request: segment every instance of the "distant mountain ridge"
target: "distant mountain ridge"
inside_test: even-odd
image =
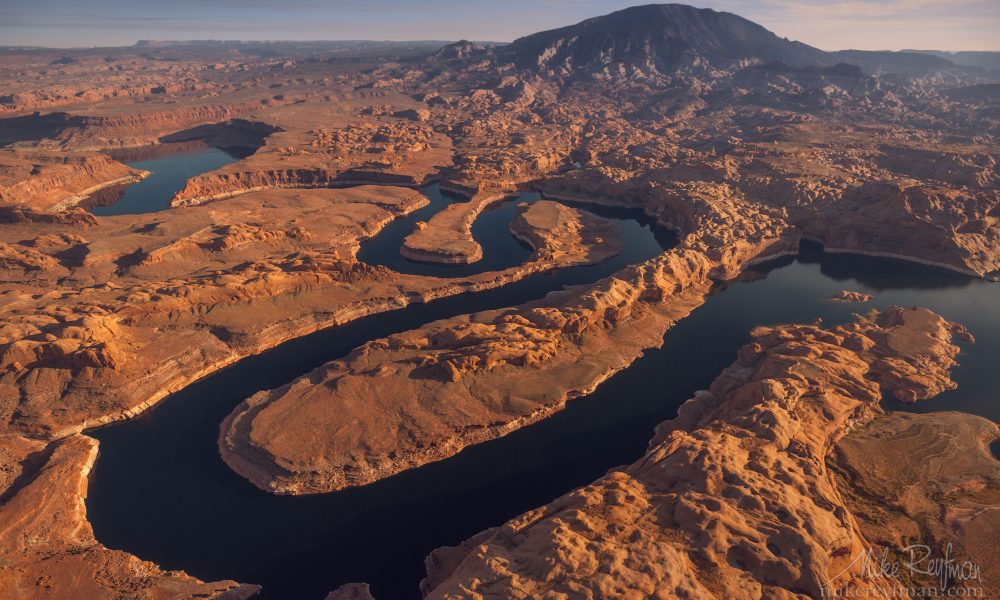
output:
[[[572,25],[525,36],[497,50],[496,59],[499,63],[513,63],[518,69],[528,69],[561,76],[596,74],[607,76],[668,76],[683,71],[701,71],[775,62],[798,68],[828,66],[845,63],[857,65],[870,72],[886,70],[911,74],[955,66],[944,57],[912,53],[855,51],[827,52],[799,42],[780,37],[758,24],[734,14],[680,4],[651,4],[632,7]]]
[[[500,57],[509,59],[521,68],[539,67],[565,71],[602,69],[617,63],[624,63],[638,68],[666,74],[678,69],[695,65],[723,68],[750,60],[765,62],[779,61],[795,66],[813,66],[825,64],[825,52],[807,45],[781,38],[756,23],[733,14],[679,4],[654,4],[633,7],[583,21],[578,24],[538,33],[518,39],[502,49]]]
[[[904,49],[902,53],[912,53],[935,56],[949,61],[961,66],[978,67],[993,69],[1000,69],[1000,51],[954,51],[956,52],[933,50],[926,50]]]

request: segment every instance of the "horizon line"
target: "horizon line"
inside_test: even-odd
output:
[[[252,44],[303,43],[374,43],[409,44],[419,43],[428,44],[435,43],[450,44],[464,41],[485,45],[504,45],[512,43],[520,38],[508,41],[490,40],[471,40],[466,38],[452,39],[384,39],[361,38],[321,39],[216,39],[211,38],[193,39],[159,39],[145,38],[126,45],[104,46],[97,45],[91,46],[61,46],[22,44],[1,44],[0,49],[9,50],[59,50],[63,51],[131,48],[140,47],[141,42],[150,42],[168,44]],[[856,48],[841,48],[832,50],[815,46],[811,47],[827,52],[851,51],[916,53],[939,52],[952,54],[963,53],[1000,53],[1000,47],[988,50],[952,50],[936,48],[901,48],[897,49],[881,48],[876,49]]]

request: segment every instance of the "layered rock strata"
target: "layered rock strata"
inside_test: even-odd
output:
[[[2,232],[0,279],[6,317],[0,328],[0,411],[5,428],[44,437],[57,436],[136,413],[183,385],[236,359],[358,312],[381,309],[375,298],[386,297],[385,305],[401,292],[387,270],[362,264],[353,259],[359,241],[377,233],[387,222],[428,202],[420,193],[402,188],[360,188],[348,190],[322,190],[302,193],[275,191],[232,204],[224,215],[206,208],[165,214],[103,218],[83,230],[75,223],[27,221],[6,225]],[[365,286],[360,301],[352,286]]]
[[[582,288],[548,296],[545,300],[512,309],[479,313],[436,322],[416,330],[371,342],[283,388],[256,395],[235,409],[221,429],[220,448],[228,464],[263,488],[280,493],[313,493],[361,484],[456,453],[465,446],[497,437],[560,410],[568,397],[587,392],[612,373],[628,365],[645,348],[658,344],[657,332],[687,313],[706,290],[706,262],[695,254],[631,271],[625,281],[608,280],[593,288]],[[521,237],[540,246],[536,254],[566,265],[601,260],[622,248],[612,225],[600,218],[550,202],[540,202],[522,209],[513,226]],[[652,297],[665,287],[677,288],[671,304],[641,320],[631,313],[639,296]],[[283,434],[289,426],[306,428],[294,440]],[[648,280],[656,282],[646,287],[631,287],[628,282]]]
[[[872,301],[874,296],[863,292],[847,290],[842,290],[832,295],[830,299],[838,302],[857,303],[863,303]]]
[[[172,201],[172,206],[190,206],[267,188],[305,188],[344,187],[362,184],[397,185],[415,187],[437,179],[439,169],[451,163],[451,139],[426,125],[390,116],[358,114],[357,103],[317,103],[287,106],[270,111],[262,118],[273,131],[254,155],[219,170],[193,177]]]
[[[690,217],[691,232],[678,248],[594,284],[550,295],[543,300],[509,309],[449,319],[363,346],[344,359],[334,361],[287,386],[252,397],[231,413],[220,434],[220,450],[230,466],[264,489],[289,494],[317,493],[365,483],[456,453],[465,446],[495,438],[561,410],[567,400],[593,389],[610,375],[628,366],[644,349],[660,345],[664,332],[705,300],[714,279],[733,277],[750,263],[794,251],[798,238],[777,219],[762,218],[749,224],[735,207],[706,205]],[[550,223],[565,229],[565,221],[552,218],[552,203],[542,202],[522,214],[541,224]],[[292,438],[281,433],[293,422],[310,433]],[[678,204],[678,212],[691,205]]]
[[[500,271],[449,279],[402,274],[356,261],[357,246],[394,218],[428,202],[421,194],[405,188],[363,187],[340,190],[268,190],[228,200],[224,212],[211,205],[161,213],[93,219],[85,230],[74,221],[38,223],[19,213],[26,220],[6,226],[0,232],[0,289],[4,294],[6,319],[0,328],[0,416],[6,429],[34,436],[58,437],[95,425],[132,416],[190,382],[247,355],[261,351],[293,337],[375,313],[446,296],[495,288],[546,270],[597,259],[617,252],[621,245],[604,227],[588,227],[583,235],[569,227],[563,245],[553,238],[526,263]],[[602,250],[591,250],[599,236]]]
[[[129,167],[101,154],[74,154],[47,152],[6,151],[0,153],[0,205],[22,206],[30,209],[51,212],[60,212],[79,203],[94,193],[109,187],[137,182],[149,173]]]

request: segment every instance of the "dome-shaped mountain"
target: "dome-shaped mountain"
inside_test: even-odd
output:
[[[759,25],[734,14],[678,4],[658,4],[632,7],[606,15],[585,20],[575,25],[542,32],[520,38],[498,51],[498,59],[515,63],[518,68],[550,70],[561,76],[602,71],[613,73],[635,71],[647,74],[670,74],[687,68],[724,68],[749,61],[769,62],[778,61],[795,66],[830,64],[834,62],[827,53],[807,45],[781,38]]]
[[[463,40],[445,45],[433,54],[432,58],[439,60],[457,60],[480,56],[488,52],[483,46],[463,39]]]

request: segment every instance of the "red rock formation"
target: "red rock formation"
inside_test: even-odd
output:
[[[57,212],[73,206],[101,189],[112,186],[136,182],[147,174],[142,171],[130,168],[102,154],[72,154],[48,152],[20,152],[0,152],[0,205],[21,205],[38,210]]]
[[[846,290],[842,290],[831,296],[831,300],[842,302],[854,302],[863,303],[873,300],[873,296],[862,292]]]
[[[711,263],[697,252],[669,253],[592,286],[549,295],[543,300],[505,310],[476,314],[429,324],[423,328],[370,343],[284,387],[252,397],[235,409],[221,429],[220,448],[227,463],[260,487],[280,493],[314,493],[362,484],[456,453],[466,446],[498,437],[561,410],[568,399],[588,392],[615,372],[629,365],[644,349],[661,344],[664,331],[702,302],[708,291]],[[280,433],[292,424],[310,434],[291,438]]]
[[[397,185],[415,187],[437,179],[439,167],[450,163],[450,139],[423,125],[390,118],[361,117],[346,112],[351,107],[311,104],[292,107],[269,117],[268,122],[280,131],[269,136],[264,146],[252,156],[234,165],[192,178],[171,202],[175,206],[189,206],[266,188],[297,188],[342,187],[364,184]],[[343,128],[316,127],[316,122],[345,121]],[[360,123],[349,122],[362,118]]]
[[[874,578],[854,560],[869,545],[841,497],[823,458],[847,431],[876,417],[883,390],[902,398],[926,398],[954,385],[947,376],[958,348],[949,342],[954,326],[926,310],[893,308],[827,331],[811,325],[759,329],[732,366],[681,408],[679,417],[660,426],[645,457],[559,499],[476,536],[459,547],[437,550],[428,560],[428,576],[422,586],[426,598],[599,596],[604,597],[821,597],[826,586],[847,582],[864,593],[887,594],[900,583],[890,578]]]
[[[488,207],[502,201],[506,195],[500,192],[481,192],[472,196],[468,201],[449,205],[437,213],[426,223],[421,223],[405,240],[400,250],[402,255],[413,260],[447,264],[470,264],[481,260],[483,256],[483,249],[474,239],[471,232],[473,223],[480,213]]]

